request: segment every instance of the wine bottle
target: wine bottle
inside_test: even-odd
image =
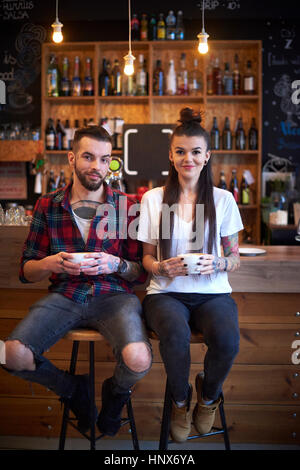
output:
[[[47,193],[49,193],[55,191],[56,191],[56,182],[54,176],[54,171],[52,170],[50,170],[50,173],[49,178],[47,184]]]
[[[69,77],[69,61],[67,57],[64,57],[63,60],[63,75],[61,81],[61,85],[60,89],[61,93],[59,93],[63,96],[70,96],[71,94],[70,82]]]
[[[236,169],[233,169],[232,172],[232,176],[230,184],[230,191],[231,191],[236,202],[237,204],[239,201],[239,191],[238,184],[237,180]]]
[[[151,40],[156,40],[157,38],[157,26],[156,19],[154,14],[152,14],[151,17],[149,24],[148,31],[148,39]]]
[[[167,40],[175,40],[176,18],[173,11],[171,10],[170,10],[167,17],[166,18],[166,22],[167,26],[166,27],[166,36]]]
[[[216,117],[213,117],[213,125],[211,131],[211,149],[214,150],[219,150],[220,148],[220,133],[218,128],[217,119]]]
[[[244,170],[241,185],[241,204],[246,205],[248,205],[250,201],[250,190],[245,173],[245,171]]]
[[[257,130],[255,118],[252,118],[251,126],[249,130],[248,137],[248,142],[249,150],[257,150],[258,148],[258,130]]]
[[[220,58],[216,57],[214,66],[212,71],[213,87],[213,94],[220,95],[222,94],[222,77],[221,70],[219,66],[219,59]]]
[[[174,61],[172,58],[169,63],[169,68],[166,79],[166,91],[167,95],[175,95],[176,93],[177,88],[176,77],[176,72],[174,66]]]
[[[45,132],[46,144],[46,150],[55,150],[56,138],[56,133],[54,125],[53,119],[49,118],[47,124]]]
[[[102,70],[100,74],[99,75],[99,96],[108,96],[109,94],[109,90],[110,78],[107,69],[107,63],[106,58],[103,58],[102,65]]]
[[[56,132],[56,142],[55,146],[56,150],[62,150],[63,146],[63,138],[65,134],[65,132],[60,120],[61,119],[57,119]]]
[[[148,39],[148,24],[147,15],[144,13],[143,12],[140,27],[140,39],[143,41],[147,41]]]
[[[220,171],[220,177],[218,187],[222,189],[227,190],[227,188],[225,176],[224,171]]]
[[[184,40],[185,34],[185,32],[183,22],[183,13],[180,9],[177,14],[177,19],[176,23],[175,36],[176,40]]]
[[[190,74],[189,91],[190,95],[197,96],[201,94],[202,89],[202,85],[201,74],[198,68],[198,60],[194,58],[194,67]]]
[[[139,54],[139,63],[137,72],[136,77],[137,95],[140,96],[146,96],[147,92],[147,76],[146,71],[144,67],[144,56],[143,54]]]
[[[233,95],[237,95],[241,94],[241,77],[239,69],[239,61],[238,56],[239,55],[235,54],[234,62],[233,79]]]
[[[255,85],[254,76],[252,70],[252,64],[251,60],[248,60],[247,63],[247,67],[243,82],[244,82],[244,93],[247,94],[254,94],[255,92]]]
[[[158,96],[162,96],[164,93],[164,75],[163,71],[161,67],[161,60],[157,60],[156,63],[156,68],[154,69],[153,76],[153,95]]]
[[[115,59],[114,64],[114,65],[111,76],[112,80],[111,82],[112,90],[112,94],[115,95],[119,96],[122,95],[122,81],[121,72],[118,59]]]
[[[138,19],[137,14],[133,14],[133,16],[131,22],[131,34],[132,40],[139,40],[140,38],[140,23]]]
[[[57,189],[62,188],[64,188],[66,185],[66,181],[65,177],[64,170],[61,170],[60,173],[57,183]]]
[[[58,97],[59,95],[59,89],[60,75],[57,63],[57,59],[55,55],[51,55],[49,65],[47,71],[47,95],[50,97]]]
[[[242,118],[240,117],[238,120],[238,121],[235,138],[236,144],[236,150],[245,150],[246,148],[246,141],[245,132],[243,126]]]
[[[81,88],[80,69],[80,59],[77,55],[74,60],[74,75],[72,79],[72,96],[81,96]]]
[[[72,134],[72,132],[70,128],[69,120],[67,119],[65,122],[65,124],[64,129],[65,133],[63,136],[62,145],[62,149],[65,150],[70,150],[71,146]]]
[[[188,72],[186,68],[186,54],[182,52],[180,62],[180,66],[177,77],[177,94],[180,95],[188,95],[188,88],[189,84],[188,79]]]
[[[91,59],[87,57],[85,61],[85,69],[84,86],[83,95],[86,96],[93,96],[94,94],[93,79],[91,71]]]
[[[230,66],[228,62],[226,64],[225,62],[225,67],[223,79],[223,84],[224,94],[227,95],[233,95],[233,77],[231,72],[230,71]]]
[[[157,39],[160,40],[165,40],[166,38],[166,27],[164,19],[163,13],[160,13],[159,16],[159,20],[157,26]]]
[[[229,117],[226,117],[225,120],[223,132],[222,137],[222,146],[224,150],[231,150],[232,148],[232,136],[230,128]]]

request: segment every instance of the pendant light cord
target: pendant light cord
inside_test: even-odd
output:
[[[58,20],[58,0],[56,0],[56,20]]]
[[[130,0],[128,0],[128,9],[129,25],[129,53],[131,54],[132,50],[131,52],[131,4]]]
[[[204,1],[206,0],[202,0],[202,31],[204,31]]]

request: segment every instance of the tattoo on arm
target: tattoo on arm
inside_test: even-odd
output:
[[[238,242],[238,233],[228,236],[222,238],[222,244],[225,258],[218,258],[224,261],[223,272],[225,267],[227,272],[232,272],[238,269],[240,265],[239,247]],[[225,262],[225,261],[227,261],[227,267]]]
[[[142,263],[125,260],[124,260],[126,264],[126,268],[125,272],[117,274],[123,279],[127,281],[132,282],[139,278],[143,271]]]

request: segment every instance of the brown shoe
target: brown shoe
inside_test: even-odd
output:
[[[204,375],[204,373],[199,373],[196,377],[195,384],[197,392],[197,403],[194,409],[193,414],[193,423],[195,427],[199,434],[205,434],[210,432],[213,426],[215,418],[215,414],[221,402],[221,398],[215,401],[210,405],[205,405],[202,401],[202,390]]]
[[[172,399],[172,406],[170,427],[170,431],[171,437],[175,442],[180,443],[185,442],[190,434],[191,428],[191,415],[192,415],[190,407],[192,394],[192,387],[193,386],[189,385],[189,391],[187,401],[187,405],[182,407],[177,407]]]

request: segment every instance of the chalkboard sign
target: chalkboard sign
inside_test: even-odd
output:
[[[264,72],[263,83],[263,137],[264,149],[263,161],[268,160],[270,154],[289,159],[294,166],[299,166],[300,162],[300,84],[299,80],[300,74],[300,35],[293,23],[282,20],[278,26],[278,22],[274,23],[271,21],[266,22],[267,32],[267,36],[264,41],[263,60],[263,68]]]

